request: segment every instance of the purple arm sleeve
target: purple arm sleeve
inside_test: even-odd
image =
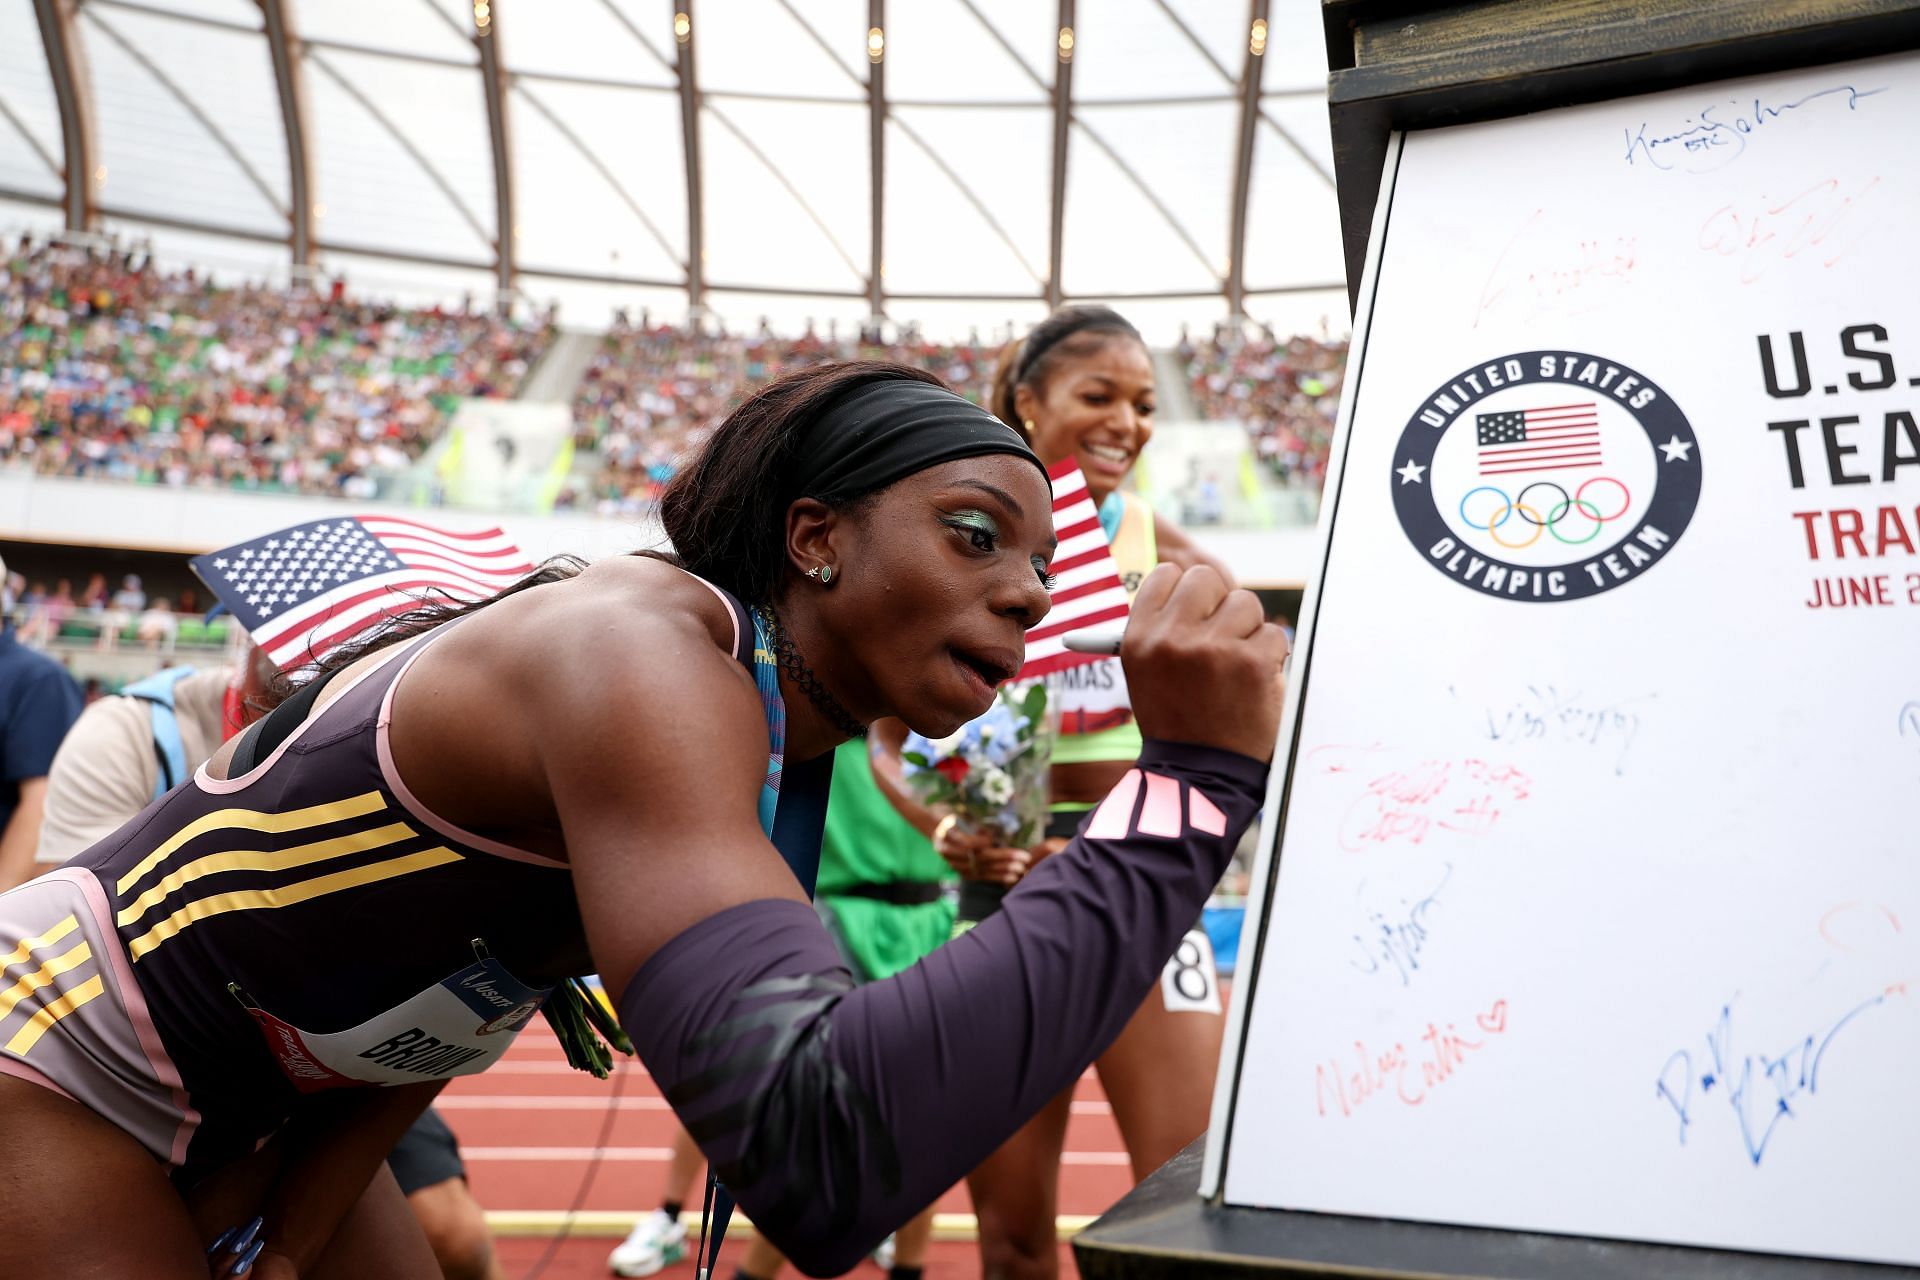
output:
[[[1267,767],[1249,758],[1205,747],[1148,741],[1137,764],[1063,851],[1039,863],[994,916],[892,979],[855,989],[824,929],[808,906],[789,900],[754,900],[710,917],[672,939],[633,975],[620,1004],[621,1021],[666,1096],[757,1228],[808,1275],[838,1275],[977,1164],[1114,1041],[1197,916],[1261,800]]]

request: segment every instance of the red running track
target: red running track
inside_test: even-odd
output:
[[[630,1060],[618,1059],[615,1077],[605,1083],[569,1067],[549,1027],[537,1020],[494,1067],[482,1074],[454,1079],[436,1104],[460,1140],[473,1191],[502,1234],[554,1233],[554,1214],[578,1209],[594,1216],[576,1223],[573,1233],[596,1232],[591,1238],[566,1240],[540,1280],[606,1275],[603,1261],[613,1242],[605,1213],[636,1214],[653,1210],[662,1199],[674,1122],[669,1109],[643,1068]],[[1063,1219],[1091,1219],[1132,1188],[1131,1173],[1116,1124],[1092,1071],[1077,1085],[1061,1174],[1059,1213]],[[971,1242],[937,1242],[928,1277],[977,1276],[977,1259]],[[505,1239],[500,1251],[511,1275],[521,1276],[546,1249],[547,1239]],[[971,1215],[964,1187],[956,1187],[936,1203],[941,1214]],[[721,1277],[729,1276],[739,1249],[730,1243]],[[1063,1245],[1063,1276],[1074,1273]],[[855,1273],[878,1276],[878,1270],[868,1265]],[[676,1267],[663,1274],[691,1273],[690,1267]]]

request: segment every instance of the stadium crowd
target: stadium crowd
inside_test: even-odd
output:
[[[513,395],[554,334],[551,313],[527,323],[472,309],[408,308],[351,297],[339,280],[329,287],[217,286],[197,271],[163,272],[141,248],[86,248],[23,236],[7,255],[0,291],[0,463],[46,474],[367,498],[377,495],[379,475],[402,469],[433,441],[458,397]]]
[[[981,345],[977,338],[955,346],[927,341],[910,328],[889,341],[867,332],[843,336],[833,327],[822,337],[811,324],[799,338],[775,337],[764,320],[755,334],[706,334],[690,328],[654,323],[644,311],[637,324],[624,312],[618,313],[580,384],[575,399],[576,448],[596,456],[598,467],[582,486],[562,492],[557,506],[593,508],[603,514],[632,515],[650,509],[674,469],[675,459],[700,443],[708,429],[749,393],[782,374],[825,362],[881,358],[926,367],[977,404],[988,392],[997,348]]]
[[[1268,328],[1248,337],[1222,328],[1197,344],[1184,333],[1176,349],[1183,363],[1195,408],[1203,419],[1235,419],[1246,425],[1258,460],[1285,486],[1317,490],[1323,484],[1343,377],[1348,344],[1297,336],[1282,341]]]

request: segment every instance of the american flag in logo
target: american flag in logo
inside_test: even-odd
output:
[[[1054,528],[1059,543],[1050,571],[1057,579],[1051,593],[1052,609],[1041,625],[1026,632],[1026,658],[1017,678],[1030,679],[1100,658],[1065,650],[1062,638],[1069,633],[1104,623],[1124,622],[1129,612],[1129,598],[1080,468],[1069,458],[1051,468]]]
[[[400,517],[367,515],[306,522],[192,559],[191,567],[282,671],[299,667],[381,620],[408,611],[444,592],[466,602],[495,594],[534,569],[527,557],[498,527],[469,533],[451,530]]]
[[[1490,476],[1523,472],[1596,467],[1601,464],[1599,424],[1595,402],[1476,415],[1479,475]]]

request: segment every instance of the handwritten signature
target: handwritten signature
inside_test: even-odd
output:
[[[1744,152],[1750,139],[1778,118],[1823,100],[1844,101],[1848,112],[1858,111],[1861,101],[1886,91],[1884,87],[1864,90],[1848,84],[1813,92],[1791,102],[1769,103],[1758,97],[1735,103],[1715,103],[1702,108],[1687,127],[1668,133],[1649,133],[1649,123],[1622,130],[1626,146],[1623,158],[1630,166],[1643,160],[1654,169],[1703,173],[1726,166]]]
[[[1483,1050],[1494,1037],[1505,1035],[1508,1018],[1507,1000],[1500,999],[1474,1020],[1481,1039],[1472,1039],[1459,1033],[1452,1022],[1443,1030],[1431,1021],[1415,1043],[1426,1045],[1424,1054],[1416,1058],[1401,1040],[1382,1053],[1369,1049],[1363,1040],[1355,1040],[1352,1066],[1336,1055],[1315,1066],[1315,1097],[1319,1116],[1329,1116],[1331,1108],[1344,1118],[1376,1096],[1388,1096],[1407,1106],[1422,1106],[1432,1091],[1456,1075],[1466,1064],[1470,1055]]]
[[[1637,263],[1637,238],[1618,236],[1568,237],[1543,209],[1534,209],[1502,250],[1482,288],[1471,324],[1476,327],[1487,314],[1512,306],[1525,308],[1516,319],[1532,320],[1551,313],[1580,314],[1598,308],[1631,283]]]
[[[1370,911],[1366,930],[1351,935],[1360,957],[1351,962],[1354,968],[1370,975],[1391,969],[1397,973],[1403,985],[1410,985],[1411,974],[1420,968],[1419,957],[1427,941],[1426,915],[1433,908],[1451,876],[1452,866],[1448,864],[1439,884],[1425,896],[1412,904],[1404,915],[1391,920],[1380,910]]]
[[[1519,698],[1503,709],[1486,709],[1486,735],[1494,742],[1533,741],[1559,742],[1594,748],[1608,747],[1614,751],[1613,768],[1615,775],[1624,774],[1629,753],[1641,728],[1641,716],[1630,707],[1656,695],[1613,701],[1590,699],[1580,691],[1563,692],[1553,685],[1528,686],[1526,697]]]
[[[1907,702],[1902,708],[1899,715],[1899,733],[1902,738],[1912,737],[1917,747],[1920,747],[1920,700]]]
[[[1859,1016],[1887,1001],[1888,992],[1883,992],[1847,1011],[1823,1031],[1807,1034],[1777,1055],[1734,1052],[1732,1006],[1723,1006],[1712,1030],[1706,1035],[1705,1070],[1697,1068],[1691,1050],[1675,1050],[1659,1073],[1654,1094],[1670,1106],[1678,1122],[1678,1140],[1684,1146],[1689,1128],[1694,1122],[1694,1088],[1704,1097],[1718,1092],[1732,1108],[1746,1155],[1754,1166],[1760,1166],[1777,1125],[1784,1119],[1797,1117],[1794,1100],[1817,1093],[1822,1059],[1839,1033]]]
[[[1347,805],[1336,837],[1341,848],[1351,853],[1396,842],[1418,845],[1440,832],[1469,837],[1486,836],[1504,814],[1503,806],[1525,800],[1531,793],[1531,778],[1512,765],[1475,758],[1422,760],[1402,767],[1390,767],[1388,750],[1378,745],[1363,747],[1330,744],[1309,751],[1304,768],[1322,774],[1360,773],[1367,777],[1362,792]]]
[[[1737,258],[1741,283],[1754,283],[1773,265],[1809,254],[1824,267],[1831,267],[1847,254],[1856,238],[1846,235],[1849,214],[1878,188],[1881,180],[1877,175],[1853,190],[1844,192],[1838,178],[1818,181],[1784,201],[1761,200],[1750,204],[1729,203],[1715,210],[1701,225],[1698,241],[1700,249],[1724,258]]]

